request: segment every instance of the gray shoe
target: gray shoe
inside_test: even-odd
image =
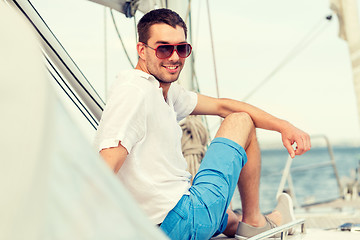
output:
[[[254,227],[243,222],[239,222],[239,223],[235,236],[236,239],[239,239],[244,240],[252,237],[261,233],[277,227],[278,226],[267,217],[265,216],[266,221],[266,225],[262,227]],[[279,234],[277,234],[272,237],[273,238],[279,238],[282,236]]]

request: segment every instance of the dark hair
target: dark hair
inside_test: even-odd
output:
[[[144,15],[140,20],[137,27],[138,31],[139,38],[139,42],[142,42],[147,44],[147,42],[150,37],[149,30],[152,25],[162,23],[172,26],[174,29],[177,26],[184,28],[185,38],[187,37],[187,28],[185,23],[181,17],[175,12],[169,9],[161,8],[163,9],[156,9],[149,12]]]

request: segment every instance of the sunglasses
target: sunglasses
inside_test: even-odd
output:
[[[163,44],[159,45],[155,48],[153,48],[144,43],[143,44],[151,49],[155,50],[155,54],[159,59],[163,59],[168,58],[173,55],[174,51],[176,51],[180,58],[187,58],[191,53],[192,49],[191,45],[189,43],[173,44]]]

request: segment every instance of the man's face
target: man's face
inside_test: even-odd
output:
[[[163,59],[159,59],[155,54],[155,50],[154,50],[146,46],[145,51],[145,61],[148,72],[156,78],[157,78],[160,83],[171,83],[177,80],[185,62],[185,58],[180,58],[175,50],[170,57]],[[178,26],[174,28],[169,25],[165,24],[155,24],[150,27],[150,37],[148,41],[147,45],[155,49],[156,49],[158,45],[165,44],[173,44],[186,43],[185,35],[183,27]]]

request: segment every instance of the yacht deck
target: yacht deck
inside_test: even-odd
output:
[[[305,219],[305,234],[301,234],[300,226],[295,227],[297,228],[296,234],[289,236],[287,236],[283,239],[304,239],[308,240],[317,239],[360,239],[360,198],[350,200],[346,200],[341,198],[332,201],[309,205],[295,211],[296,219]],[[229,238],[224,235],[220,235],[211,239],[215,240],[236,239],[234,238]],[[346,223],[357,224],[357,227],[353,226],[348,228],[344,227],[341,230],[340,226]]]

